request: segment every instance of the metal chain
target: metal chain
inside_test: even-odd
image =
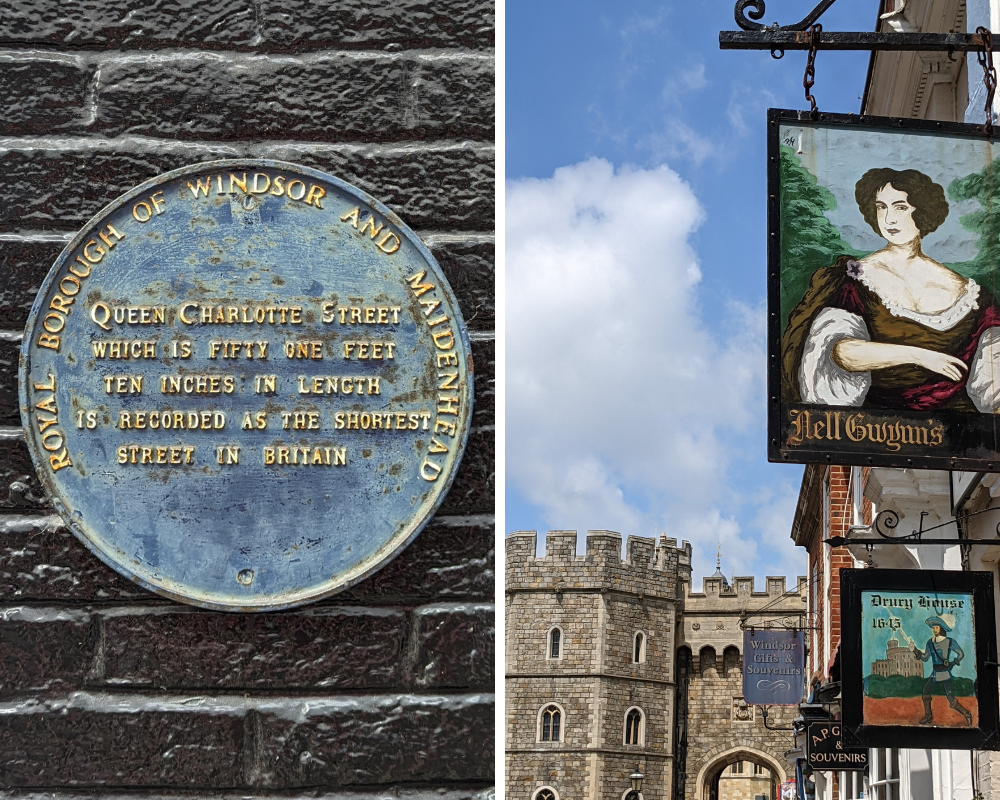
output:
[[[987,136],[991,137],[994,131],[992,122],[993,118],[992,114],[994,98],[997,86],[997,73],[993,61],[993,51],[992,32],[984,26],[978,26],[975,33],[982,37],[982,45],[977,52],[977,59],[983,70],[983,80],[986,91],[987,97],[984,109],[986,116],[984,131]]]
[[[814,97],[810,92],[815,82],[815,61],[818,47],[819,35],[822,30],[822,25],[818,23],[813,25],[809,28],[810,38],[810,44],[803,82],[805,93],[805,98],[810,104],[810,116],[814,119],[818,117],[818,110],[816,101]],[[995,72],[994,74],[994,86],[995,84]]]

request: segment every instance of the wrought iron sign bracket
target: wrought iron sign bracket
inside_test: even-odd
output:
[[[773,58],[781,58],[786,50],[808,50],[812,48],[830,50],[915,51],[970,52],[983,50],[988,44],[981,33],[868,32],[839,32],[823,31],[814,37],[809,30],[836,0],[822,0],[802,20],[790,25],[779,26],[777,22],[770,26],[758,22],[765,14],[764,0],[737,0],[734,11],[735,20],[740,30],[719,32],[720,49],[753,50],[770,50]]]
[[[757,707],[761,709],[764,726],[768,731],[783,731],[788,732],[794,730],[794,726],[787,727],[777,726],[772,726],[768,724],[768,712],[769,706],[763,705]]]
[[[895,535],[891,532],[899,525],[899,514],[889,508],[878,514],[873,524],[866,526],[853,526],[848,529],[847,536],[837,536],[828,538],[823,541],[832,547],[851,545],[864,545],[870,554],[874,546],[891,545],[920,546],[960,546],[964,549],[974,546],[1000,546],[1000,523],[996,526],[997,538],[989,539],[965,539],[923,538],[925,534],[953,524],[961,530],[961,523],[971,517],[1000,509],[990,508],[970,513],[927,529],[923,529],[923,521],[928,512],[921,512],[919,527],[908,535]],[[877,533],[879,538],[869,538],[863,534]],[[856,533],[863,535],[855,538],[851,535]]]
[[[818,630],[819,627],[801,624],[803,616],[808,614],[798,614],[770,615],[766,609],[751,611],[745,609],[740,612],[740,617],[738,621],[738,626],[741,631],[749,631],[752,636],[756,630],[790,630],[794,632],[801,630]],[[772,619],[764,620],[762,624],[754,624],[747,621],[752,617],[764,617],[769,615]],[[769,622],[782,624],[770,627],[765,624]]]

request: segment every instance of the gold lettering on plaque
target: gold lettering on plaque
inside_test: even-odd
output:
[[[38,426],[42,448],[48,452],[49,462],[54,472],[72,465],[65,442],[65,437],[59,425],[59,417],[56,402],[56,376],[49,374],[45,383],[36,382],[32,383],[35,394],[44,393],[35,401],[35,420]]]

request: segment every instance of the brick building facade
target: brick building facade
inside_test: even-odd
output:
[[[812,681],[824,682],[829,679],[840,638],[840,568],[855,568],[858,562],[846,547],[831,547],[823,542],[825,538],[846,536],[849,527],[857,521],[871,521],[871,502],[865,499],[862,491],[855,491],[854,482],[858,477],[863,485],[870,470],[836,465],[825,467],[806,465],[791,534],[795,544],[806,548],[807,556],[809,614],[814,623],[808,646],[808,670]]]
[[[702,593],[690,592],[690,544],[661,536],[660,540],[629,537],[623,562],[621,534],[604,531],[587,531],[585,555],[577,555],[576,531],[549,531],[544,557],[536,557],[536,532],[515,532],[506,541],[506,788],[512,800],[570,799],[620,800],[629,787],[628,777],[637,764],[644,775],[643,800],[704,799],[715,797],[726,766],[744,762],[761,764],[775,780],[785,779],[789,769],[783,753],[793,745],[788,732],[767,730],[762,715],[741,702],[741,615],[769,608],[759,624],[785,624],[784,617],[800,624],[806,609],[803,578],[788,592],[783,577],[767,578],[765,592],[755,591],[753,578],[737,578],[731,586],[718,577],[706,578]],[[769,725],[788,726],[788,712],[772,712]],[[741,791],[754,781],[724,780]],[[639,725],[637,739],[629,719],[634,712]],[[551,725],[556,713],[560,721],[557,735]]]
[[[187,797],[347,790],[462,798],[487,791],[493,782],[494,242],[493,3],[470,0],[366,2],[241,0],[160,2],[24,0],[0,4],[0,159],[5,169],[0,201],[0,788],[74,798],[186,792]],[[144,591],[105,567],[63,528],[35,476],[20,427],[16,379],[20,337],[36,291],[66,240],[105,204],[148,177],[191,163],[234,156],[281,159],[329,171],[387,203],[429,245],[451,282],[473,339],[476,391],[474,425],[456,483],[434,520],[407,550],[380,572],[341,595],[296,611],[248,615],[213,613],[176,604]]]

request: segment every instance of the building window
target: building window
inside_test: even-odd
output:
[[[532,800],[559,800],[559,795],[554,788],[546,786],[538,789],[532,796]]]
[[[743,770],[744,766],[742,760],[733,764],[731,768],[731,774],[743,774]]]
[[[641,632],[637,632],[634,637],[633,652],[633,663],[644,663],[645,659],[645,635]]]
[[[626,713],[625,719],[624,744],[629,745],[642,745],[644,742],[644,717],[640,708],[631,708]]]
[[[768,775],[769,771],[761,765],[754,763],[753,766],[753,774],[756,776]]]
[[[562,632],[559,627],[553,627],[549,632],[547,650],[547,658],[552,659],[557,659],[561,658],[561,646]]]
[[[874,755],[874,768],[872,772],[872,778],[869,783],[873,800],[900,800],[899,787],[899,762],[897,749],[876,749],[871,751]]]
[[[542,742],[558,742],[562,740],[562,722],[563,716],[561,708],[554,704],[550,704],[542,709],[539,718],[539,723],[538,740]]]

